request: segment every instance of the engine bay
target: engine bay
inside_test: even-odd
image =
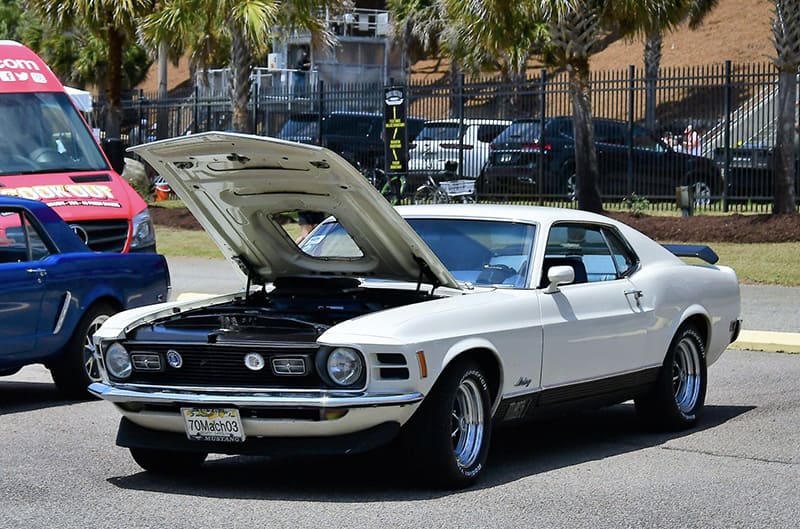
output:
[[[275,281],[272,289],[262,288],[241,299],[172,315],[136,329],[127,337],[136,341],[214,343],[258,341],[275,341],[312,342],[327,329],[339,323],[365,314],[438,298],[428,292],[406,289],[365,287],[357,278],[286,277]]]

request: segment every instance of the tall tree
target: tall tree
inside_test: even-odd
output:
[[[221,43],[228,43],[228,65],[231,71],[230,86],[232,109],[232,128],[238,131],[248,131],[251,127],[249,111],[251,84],[250,76],[253,64],[253,57],[264,55],[270,46],[276,28],[301,28],[311,31],[313,45],[318,46],[333,44],[333,35],[325,25],[324,8],[340,9],[344,0],[162,0],[159,10],[146,17],[142,25],[142,35],[153,47],[162,42],[176,43],[185,42],[191,51],[193,63],[204,67],[209,64]]]
[[[153,0],[60,0],[56,2],[49,0],[27,0],[29,5],[43,18],[56,27],[65,31],[88,32],[103,42],[105,46],[108,72],[106,80],[106,98],[105,129],[108,137],[119,137],[122,117],[121,101],[123,74],[123,56],[125,47],[134,40],[137,25],[135,20],[152,10],[154,4]]]
[[[682,0],[477,0],[462,3],[454,0],[450,4],[459,5],[457,23],[453,25],[463,32],[463,41],[482,44],[492,43],[492,48],[516,49],[538,57],[552,68],[568,72],[569,90],[573,108],[575,144],[575,164],[578,204],[581,209],[598,212],[603,211],[598,182],[598,169],[593,130],[589,58],[618,39],[633,36],[644,31],[649,21],[674,18],[673,10],[682,5]],[[526,36],[530,47],[526,50],[517,44],[508,44],[519,30]],[[522,11],[526,16],[517,16]]]
[[[675,29],[680,23],[688,22],[688,27],[693,30],[698,28],[706,17],[717,5],[719,0],[678,0],[668,9],[655,12],[648,16],[642,29],[644,36],[644,57],[645,79],[645,121],[648,127],[655,128],[656,120],[656,84],[659,76],[660,64],[662,56],[663,38],[665,32]]]
[[[773,61],[778,71],[778,109],[774,172],[774,189],[773,214],[796,213],[796,192],[794,185],[796,174],[797,146],[797,134],[796,107],[798,103],[798,86],[797,77],[800,64],[800,0],[775,0],[776,10],[772,25],[776,56]]]

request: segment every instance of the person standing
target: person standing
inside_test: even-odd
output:
[[[300,229],[300,233],[294,242],[298,244],[307,237],[310,232],[320,223],[326,218],[326,213],[315,211],[302,210],[298,212],[298,222]]]
[[[301,56],[297,64],[297,70],[295,73],[295,90],[297,94],[301,95],[305,94],[307,83],[308,85],[308,75],[311,65],[310,55],[308,49],[304,48]]]
[[[702,154],[700,139],[699,135],[695,129],[694,129],[692,124],[688,124],[684,132],[684,142],[685,152],[697,156],[701,156]]]

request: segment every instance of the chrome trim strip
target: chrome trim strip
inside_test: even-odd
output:
[[[72,296],[70,291],[66,291],[64,296],[64,300],[57,320],[52,334],[57,335],[60,331],[62,327],[68,312]]]
[[[148,391],[141,388],[131,389],[116,387],[101,383],[92,383],[88,388],[91,393],[112,403],[126,403],[130,402],[141,403],[166,404],[212,407],[219,406],[292,408],[352,408],[413,405],[424,398],[420,392],[387,394],[373,394],[367,393],[349,394],[332,391],[308,391],[302,394],[271,392],[199,394],[156,389]]]

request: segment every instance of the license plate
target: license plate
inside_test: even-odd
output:
[[[192,440],[205,441],[242,442],[246,439],[238,409],[233,408],[182,408],[181,411],[184,419],[187,437]]]

